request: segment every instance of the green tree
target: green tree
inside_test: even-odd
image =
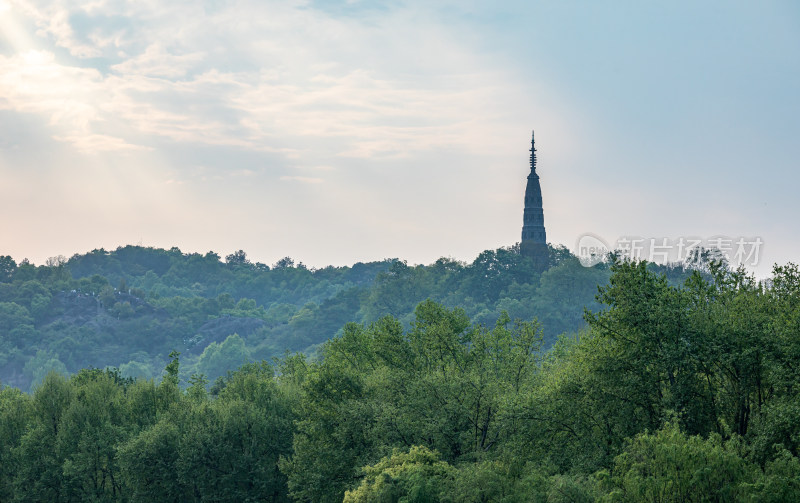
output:
[[[800,500],[800,460],[783,448],[774,459],[766,464],[763,475],[752,485],[751,501],[767,503],[776,503]]]
[[[9,256],[0,256],[0,282],[5,282],[9,281],[12,277],[16,269],[17,265],[13,258]]]
[[[14,496],[13,483],[15,474],[19,472],[21,468],[19,448],[22,438],[26,432],[29,424],[34,420],[32,402],[29,396],[14,388],[0,387],[0,468],[0,501],[12,501]]]
[[[286,477],[278,469],[278,457],[288,454],[291,447],[293,418],[289,400],[276,385],[271,367],[263,363],[246,365],[226,378],[226,385],[213,402],[204,391],[204,380],[196,379],[187,394],[182,395],[165,410],[155,413],[159,420],[146,427],[119,447],[119,463],[123,473],[124,486],[133,501],[288,501]],[[163,383],[173,386],[168,378]],[[136,387],[147,383],[137,382]]]
[[[13,302],[0,302],[0,334],[6,335],[15,328],[21,325],[33,325],[34,321],[28,309],[23,306]]]
[[[441,452],[445,462],[473,460],[499,448],[510,433],[506,407],[513,396],[524,393],[537,365],[541,334],[537,324],[517,322],[511,326],[507,316],[502,317],[493,330],[472,326],[462,309],[451,310],[427,300],[416,308],[416,320],[406,334],[396,318],[386,317],[367,327],[354,324],[345,325],[342,335],[323,345],[323,363],[312,368],[303,385],[303,394],[293,456],[282,463],[293,496],[301,500],[334,501],[341,499],[349,481],[358,478],[358,467],[373,463],[391,448],[408,449],[417,444]]]
[[[119,319],[124,319],[132,317],[135,313],[134,309],[129,301],[123,302],[117,302],[108,310],[111,314]]]
[[[57,502],[66,500],[63,481],[63,452],[53,447],[57,445],[62,426],[62,418],[74,399],[74,391],[70,383],[61,375],[50,372],[35,390],[32,397],[33,418],[21,440],[18,450],[18,469],[14,474],[14,493],[24,501],[48,501]]]
[[[204,402],[197,403],[185,417],[185,429],[181,439],[177,468],[180,479],[203,501],[288,501],[285,476],[278,469],[279,456],[288,454],[291,444],[291,417],[279,401],[273,403],[268,407],[260,407],[250,401],[233,399],[224,394],[222,399],[214,403]]]
[[[476,503],[489,502],[516,503],[543,503],[548,502],[547,495],[548,481],[546,475],[533,468],[533,464],[523,464],[515,460],[487,460],[475,463],[465,463],[460,465],[452,480],[443,486],[442,501],[456,503]]]
[[[232,334],[225,339],[222,343],[211,343],[205,348],[198,361],[197,366],[197,370],[205,375],[212,381],[230,371],[234,370],[246,362],[249,357],[249,353],[242,338],[237,334]]]
[[[163,380],[156,386],[153,380],[147,381],[137,380],[127,389],[129,427],[132,432],[131,436],[118,444],[117,449],[123,492],[134,501],[185,501],[188,496],[186,486],[176,476],[183,415],[179,414],[184,397],[178,385],[179,379],[180,353],[172,350],[169,355],[170,360],[165,368]]]
[[[58,354],[52,354],[45,350],[38,350],[35,356],[29,359],[25,364],[23,371],[25,375],[30,381],[30,389],[34,389],[41,384],[47,375],[53,372],[63,375],[67,375],[67,370],[65,365],[59,358]]]
[[[442,501],[440,495],[443,489],[454,477],[455,469],[440,459],[437,453],[422,446],[413,446],[406,452],[397,450],[377,463],[363,468],[365,477],[357,488],[345,493],[343,503],[415,502],[427,502],[434,503]]]
[[[69,501],[115,501],[123,498],[121,474],[116,457],[116,448],[127,436],[128,419],[123,393],[126,383],[117,372],[108,372],[96,369],[81,371],[72,378],[75,397],[64,412],[55,445],[58,456],[62,461],[62,477],[63,497]]]
[[[132,502],[150,503],[154,501],[173,502],[188,501],[188,489],[177,476],[180,441],[179,423],[164,417],[159,422],[118,446],[118,460],[126,493]]]
[[[405,261],[395,261],[387,272],[378,274],[369,296],[363,309],[366,320],[371,322],[376,321],[382,317],[388,315],[399,317],[411,312],[418,303],[424,300],[427,294],[421,268],[408,266]]]
[[[120,365],[119,369],[121,374],[125,376],[141,379],[148,379],[154,377],[154,372],[151,364],[144,362],[131,360],[127,363]]]
[[[602,474],[603,486],[607,493],[604,501],[649,502],[681,502],[742,501],[750,492],[749,486],[758,476],[758,469],[740,457],[734,449],[724,445],[719,435],[713,435],[707,440],[697,436],[687,436],[681,432],[677,424],[673,422],[653,434],[639,434],[616,459],[612,472]]]
[[[230,266],[243,266],[250,265],[250,262],[247,258],[246,254],[243,250],[239,250],[225,257],[226,264]]]
[[[35,294],[31,300],[30,306],[31,304],[30,312],[37,320],[41,320],[47,313],[50,307],[51,301],[52,299],[49,293],[45,295],[39,294]]]
[[[102,304],[105,308],[110,309],[116,302],[116,293],[113,287],[106,285],[99,291],[98,298]]]
[[[562,258],[558,264],[542,273],[539,286],[530,303],[531,308],[543,325],[549,347],[555,342],[557,336],[563,333],[574,333],[585,325],[584,310],[597,311],[600,305],[595,299],[599,287],[607,283],[611,274],[608,268],[599,266],[591,267],[583,267],[575,256]]]

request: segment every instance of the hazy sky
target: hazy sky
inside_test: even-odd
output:
[[[253,260],[271,263],[286,255],[315,267],[394,257],[427,264],[444,255],[470,261],[480,252],[519,241],[531,129],[535,128],[548,240],[572,248],[586,231],[612,242],[622,236],[762,238],[759,270],[764,274],[772,262],[800,261],[800,169],[800,1],[748,1],[398,1],[68,1],[0,0],[0,253],[42,264],[47,257],[132,244],[225,254],[243,248]]]

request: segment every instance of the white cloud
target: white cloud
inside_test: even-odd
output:
[[[57,131],[75,135],[88,132],[89,126],[100,118],[95,103],[95,97],[102,89],[102,77],[97,70],[65,66],[57,63],[52,52],[31,50],[9,57],[0,55],[0,96],[4,97],[0,105],[3,109],[43,115]]]
[[[54,42],[55,46],[67,49],[71,55],[80,58],[90,58],[102,55],[102,50],[96,45],[79,40],[70,21],[70,14],[77,10],[84,11],[84,9],[72,7],[69,2],[40,2],[25,0],[14,0],[14,5],[18,10],[35,23],[38,28],[36,34],[43,38],[51,38]]]
[[[308,184],[315,184],[322,183],[324,180],[321,178],[316,177],[296,176],[281,176],[280,179],[284,181],[297,182]]]
[[[503,125],[509,105],[509,76],[488,66],[412,8],[390,10],[373,19],[335,18],[300,3],[244,1],[209,14],[198,9],[196,2],[93,2],[38,2],[22,1],[23,10],[39,27],[39,35],[51,38],[77,58],[104,57],[111,71],[93,68],[86,63],[56,59],[50,51],[44,64],[31,65],[14,56],[3,60],[4,77],[0,82],[8,109],[49,115],[60,128],[53,136],[84,148],[96,142],[96,138],[121,136],[119,142],[97,142],[105,147],[127,149],[134,145],[146,145],[161,137],[179,142],[218,145],[299,158],[299,145],[318,137],[318,157],[402,158],[431,149],[456,148],[483,154],[495,148],[486,133],[478,142],[475,131],[488,132]],[[82,19],[79,31],[73,19]]]
[[[136,75],[161,77],[173,79],[183,77],[191,67],[202,61],[204,54],[199,52],[177,55],[168,53],[164,47],[157,43],[149,45],[140,55],[110,67],[119,74],[132,74]]]
[[[73,144],[76,149],[85,153],[92,153],[110,151],[124,151],[153,150],[145,146],[131,144],[120,138],[107,135],[97,134],[84,134],[82,135],[64,135],[66,136],[55,135],[53,139]]]

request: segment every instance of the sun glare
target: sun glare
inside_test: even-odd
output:
[[[28,65],[36,66],[48,64],[54,60],[53,54],[45,51],[30,50],[21,55],[25,63]]]
[[[15,52],[23,51],[34,47],[29,35],[22,27],[16,19],[17,12],[13,9],[11,4],[6,0],[0,0],[0,39],[10,43]]]

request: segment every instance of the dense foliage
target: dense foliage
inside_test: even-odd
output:
[[[616,262],[599,294],[600,308],[585,314],[589,326],[545,349],[541,322],[515,320],[502,311],[494,324],[473,323],[465,310],[430,301],[419,302],[409,323],[389,314],[369,323],[348,323],[335,338],[321,345],[318,361],[297,354],[266,363],[244,365],[209,387],[206,378],[196,374],[182,384],[178,354],[173,352],[160,381],[127,378],[115,370],[83,370],[68,378],[50,372],[30,395],[8,387],[0,393],[0,501],[254,501],[353,502],[800,501],[800,366],[800,270],[795,266],[777,267],[771,280],[760,283],[743,273],[713,265],[707,274],[693,273],[679,286],[642,263]]]
[[[183,379],[195,372],[204,373],[211,381],[244,363],[282,355],[286,350],[315,354],[320,345],[338,333],[347,322],[371,323],[390,313],[407,328],[414,319],[414,306],[430,298],[450,307],[461,306],[473,321],[491,325],[504,309],[514,318],[531,319],[536,315],[543,326],[546,347],[562,332],[574,332],[584,325],[583,306],[595,307],[596,285],[606,283],[610,271],[603,265],[585,269],[565,248],[551,248],[550,268],[541,273],[513,247],[483,252],[470,264],[443,258],[430,265],[411,266],[397,260],[311,270],[287,257],[272,266],[250,262],[242,250],[222,259],[216,254],[185,254],[175,248],[168,250],[128,246],[110,252],[99,250],[70,258],[54,257],[45,265],[17,264],[9,257],[0,257],[0,381],[27,390],[41,381],[50,369],[69,374],[87,367],[119,367],[124,376],[157,377],[171,350],[182,351]],[[686,270],[674,269],[676,277],[686,276]]]

